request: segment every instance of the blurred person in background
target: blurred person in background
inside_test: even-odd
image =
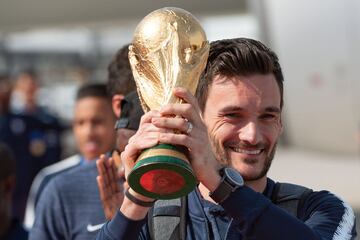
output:
[[[30,237],[32,239],[88,239],[95,237],[97,231],[106,220],[101,203],[96,180],[97,173],[95,161],[92,163],[76,168],[61,174],[49,182],[48,186],[45,187],[44,192],[40,197],[36,210],[35,222]],[[128,58],[128,44],[118,51],[108,68],[108,85],[107,83],[108,94],[111,98],[112,110],[118,118],[126,101],[124,95],[131,91],[135,90],[135,82],[133,79]],[[112,153],[117,154],[117,151],[112,151],[115,147],[115,132],[112,124],[111,128],[112,134],[107,135],[108,140],[114,141],[110,149],[104,150],[101,154],[107,153],[109,155]],[[131,136],[128,129],[124,131],[124,141],[126,141],[125,136]],[[129,128],[135,125],[127,125],[123,128]],[[58,206],[59,200],[63,203]]]
[[[12,113],[18,114],[26,116],[31,117],[37,120],[40,130],[43,130],[42,136],[34,136],[37,140],[45,142],[45,146],[48,147],[50,146],[55,149],[56,147],[57,151],[56,154],[60,157],[61,150],[60,141],[58,137],[61,134],[63,127],[60,121],[57,116],[53,114],[46,108],[37,103],[42,100],[38,98],[39,85],[40,85],[37,74],[32,70],[26,70],[21,72],[16,76],[13,89],[10,100],[10,109]],[[47,141],[48,136],[44,136],[51,131],[53,135],[51,140],[52,141]],[[42,155],[38,153],[37,155]],[[55,157],[54,155],[51,157]]]
[[[20,75],[16,82],[10,95],[12,83],[8,78],[2,76],[1,85],[1,111],[2,113],[0,129],[0,140],[6,143],[12,150],[15,155],[17,163],[17,184],[13,196],[13,214],[18,217],[21,221],[23,220],[27,198],[31,183],[38,172],[43,168],[51,164],[59,161],[61,156],[61,146],[60,139],[63,128],[57,118],[48,113],[42,108],[35,106],[35,97],[37,90],[37,81],[34,74],[24,75]],[[12,108],[12,101],[22,94],[22,107]]]
[[[35,116],[44,122],[56,124],[58,120],[56,116],[49,111],[46,107],[40,105],[39,102],[42,99],[39,99],[39,90],[41,86],[38,74],[32,69],[27,69],[22,71],[15,75],[13,92],[12,92],[10,104],[11,111],[15,113],[20,113],[26,115],[31,115]]]
[[[74,137],[80,153],[82,154],[82,158],[80,164],[92,162],[98,158],[100,154],[111,150],[114,144],[114,138],[113,127],[116,119],[112,111],[111,100],[107,93],[106,85],[101,83],[92,84],[86,85],[80,88],[77,94],[74,113],[73,128]]]
[[[117,131],[117,142],[116,151],[112,151],[112,158],[107,157],[111,154],[102,155],[98,161],[73,169],[53,179],[44,190],[44,192],[40,198],[36,214],[35,223],[30,235],[30,239],[38,240],[47,239],[93,239],[103,224],[110,218],[109,211],[114,212],[108,207],[121,205],[124,191],[124,183],[123,172],[117,173],[116,168],[112,168],[114,176],[116,175],[119,184],[114,185],[114,195],[111,195],[113,202],[116,196],[116,201],[112,205],[107,204],[103,206],[102,202],[106,202],[110,200],[97,189],[97,166],[101,169],[111,167],[114,159],[119,158],[118,152],[122,152],[129,139],[136,131],[143,113],[136,92],[133,92],[126,96],[122,104],[121,116],[115,127]],[[105,181],[102,179],[98,182],[104,185]]]
[[[12,217],[11,209],[12,199],[12,195],[14,191],[16,183],[16,164],[14,156],[9,147],[5,144],[0,142],[0,240],[24,240],[28,239],[28,233],[23,227],[18,219]]]
[[[39,198],[44,188],[52,178],[69,170],[78,166],[89,163],[97,159],[102,154],[112,150],[115,142],[115,135],[113,129],[115,122],[115,117],[112,111],[111,101],[107,93],[107,88],[105,84],[99,83],[93,83],[84,85],[78,89],[74,108],[73,133],[79,154],[75,155],[42,169],[36,177],[31,187],[26,209],[25,226],[31,229],[34,219],[34,213]]]
[[[109,220],[114,216],[119,207],[122,203],[124,195],[124,190],[127,186],[124,175],[124,170],[121,165],[120,153],[124,150],[129,140],[136,132],[139,126],[141,117],[144,113],[140,103],[138,95],[136,91],[133,91],[125,97],[121,104],[121,117],[116,123],[115,127],[116,133],[116,146],[111,158],[107,158],[104,154],[97,162],[98,175],[97,180],[100,197],[103,206],[106,219]]]
[[[38,104],[38,93],[40,84],[38,78],[38,76],[34,70],[29,69],[21,72],[16,76],[14,85],[10,100],[10,109],[13,113],[31,117],[38,121],[38,130],[43,133],[34,133],[32,137],[36,143],[44,143],[45,148],[51,148],[53,152],[52,156],[47,156],[46,159],[55,157],[60,158],[61,150],[60,139],[59,137],[62,132],[63,128],[58,118],[46,108]],[[41,151],[38,152],[34,149],[33,150],[33,155],[41,155]],[[55,160],[49,160],[51,164]],[[36,148],[31,145],[29,148]],[[42,152],[45,154],[46,151]]]
[[[114,114],[119,118],[121,111],[121,103],[125,96],[136,89],[136,85],[131,69],[130,63],[128,57],[128,53],[129,43],[120,48],[113,58],[108,67],[107,88],[108,92],[112,99],[112,103]]]
[[[126,94],[136,89],[135,81],[134,81],[128,57],[128,49],[129,45],[125,45],[116,53],[108,66],[108,76],[107,91],[111,98],[112,106],[115,115],[119,117],[121,110],[121,103]],[[40,193],[48,181],[59,172],[66,170],[78,165],[80,161],[80,155],[74,155],[64,160],[60,163],[43,170],[38,175],[32,184],[31,191],[28,201],[26,212],[25,225],[29,230],[34,223],[35,207],[40,195]]]
[[[60,143],[60,136],[61,128],[59,124],[55,124],[51,121],[41,121],[38,117],[11,111],[10,102],[13,84],[9,77],[5,75],[0,77],[0,140],[9,145],[15,155],[18,166],[17,173],[18,184],[13,195],[13,213],[22,221],[27,195],[29,190],[31,181],[40,169],[50,164],[59,160],[61,152]]]
[[[13,112],[30,114],[34,114],[40,111],[44,110],[38,106],[37,101],[37,94],[39,85],[37,76],[33,70],[25,70],[17,75],[15,81],[14,89],[11,98],[11,108]]]
[[[62,133],[63,127],[58,118],[47,109],[38,104],[38,98],[39,82],[38,77],[34,70],[29,70],[21,71],[16,77],[10,100],[10,109],[12,113],[21,115],[32,118],[37,123],[30,137],[30,152],[33,156],[40,157],[43,155],[43,160],[44,166],[48,165],[59,160],[61,156],[60,134]],[[49,163],[45,162],[49,160]]]

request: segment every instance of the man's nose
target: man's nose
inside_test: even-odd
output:
[[[94,124],[89,123],[85,125],[83,131],[84,129],[85,134],[88,136],[92,136],[94,133],[94,128],[95,130]]]
[[[239,137],[241,141],[243,141],[249,144],[254,145],[258,144],[260,142],[261,136],[259,128],[256,122],[248,122],[245,126],[240,129]]]

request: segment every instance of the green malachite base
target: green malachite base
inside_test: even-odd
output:
[[[172,199],[187,195],[190,192],[194,189],[197,184],[197,180],[190,165],[185,156],[178,147],[166,144],[160,144],[152,148],[144,150],[136,162],[135,166],[128,176],[128,183],[133,190],[147,197],[157,199]]]

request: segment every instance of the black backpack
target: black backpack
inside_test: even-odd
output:
[[[186,224],[187,202],[187,197],[185,197],[169,200],[160,200],[156,201],[154,207],[149,212],[148,223],[151,240],[185,240],[186,234]],[[302,186],[286,183],[276,183],[271,199],[273,203],[286,211],[293,216],[303,220],[304,217],[301,211],[299,211],[302,207],[306,199],[312,191],[312,190]]]

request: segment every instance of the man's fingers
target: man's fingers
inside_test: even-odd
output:
[[[145,123],[148,123],[152,121],[150,120],[154,117],[159,117],[160,115],[161,114],[157,111],[155,110],[151,110],[153,111],[150,111],[146,113],[141,117],[140,124],[141,125]]]
[[[163,128],[171,129],[171,131],[167,131],[167,132],[172,133],[174,129],[175,129],[181,132],[186,133],[188,129],[189,125],[188,121],[186,119],[178,117],[179,118],[167,117],[163,117],[159,118],[157,117],[152,119],[152,122],[156,127]]]
[[[118,193],[120,191],[119,189],[119,185],[117,176],[116,169],[114,162],[112,158],[109,159],[109,164],[107,170],[109,174],[109,184],[111,189],[114,194]]]
[[[101,176],[97,176],[96,180],[97,180],[98,187],[100,196],[101,201],[102,199],[103,204],[104,202],[107,198],[106,190],[105,190],[106,188],[103,182],[103,180]]]
[[[137,158],[138,157],[140,152],[144,149],[152,147],[158,144],[159,142],[159,132],[150,132],[146,134],[146,135],[132,139],[130,140],[128,145],[126,146],[124,151],[121,154],[121,158],[123,165],[125,169],[125,174],[128,174],[129,172],[133,167]]]
[[[179,98],[183,99],[186,103],[188,103],[194,107],[197,112],[200,112],[200,109],[196,98],[186,89],[181,87],[178,87],[173,90],[173,94],[175,95]]]
[[[107,158],[105,162],[104,163],[104,167],[105,165],[104,170],[105,170],[104,175],[104,180],[106,185],[109,186],[110,186],[112,182],[114,177],[112,173],[112,165],[111,167],[113,160],[112,158]]]
[[[114,214],[113,207],[111,202],[111,198],[107,193],[106,188],[104,188],[104,185],[101,177],[99,176],[98,175],[97,180],[100,196],[100,198],[103,206],[104,214],[107,220],[111,220]]]
[[[100,182],[102,187],[102,191],[103,197],[108,197],[108,195],[115,194],[120,191],[120,187],[118,181],[119,179],[117,174],[117,170],[113,159],[112,158],[108,158],[104,156],[100,156],[102,157],[97,161],[98,172],[99,170]]]
[[[170,104],[166,105],[160,110],[160,114],[163,116],[170,115],[182,116],[182,117],[192,121],[192,122],[196,121],[196,122],[201,119],[200,116],[201,112],[196,99],[189,91],[184,88],[175,88],[173,94],[177,96],[179,98],[183,99],[185,103],[181,104]]]
[[[105,155],[101,155],[99,159],[96,163],[99,175],[100,176],[102,177],[102,181],[103,181],[105,186],[108,185],[108,179],[106,171],[106,164],[105,164],[107,159]]]
[[[193,147],[193,143],[192,138],[185,134],[167,133],[162,133],[160,136],[160,141],[161,143],[165,143],[173,145],[180,145],[186,147],[190,149]]]
[[[108,162],[110,162],[109,170],[113,171],[112,172],[113,177],[114,176],[116,180],[120,180],[122,178],[120,178],[118,173],[118,169],[115,163],[115,161],[116,160],[112,159]]]

